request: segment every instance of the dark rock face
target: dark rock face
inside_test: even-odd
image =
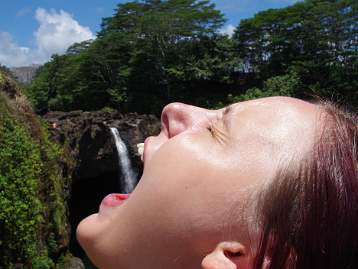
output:
[[[160,128],[159,120],[154,115],[139,115],[135,113],[126,114],[122,114],[118,112],[92,112],[74,111],[70,112],[50,112],[43,117],[49,122],[51,135],[56,142],[67,147],[70,155],[74,160],[74,164],[73,171],[69,168],[73,181],[95,178],[104,174],[113,172],[118,170],[118,159],[113,137],[110,131],[110,127],[116,127],[122,139],[127,145],[130,155],[132,163],[136,172],[141,172],[142,167],[142,163],[138,154],[136,144],[144,142],[145,138],[158,133]]]
[[[85,265],[83,264],[82,260],[76,257],[72,257],[70,260],[65,263],[63,268],[66,269],[85,269]]]
[[[43,117],[49,122],[51,138],[63,146],[67,160],[63,164],[64,175],[72,179],[70,194],[69,208],[70,214],[69,219],[72,229],[70,250],[75,256],[83,257],[84,255],[76,240],[74,231],[80,221],[85,217],[98,211],[99,204],[108,193],[123,192],[123,188],[120,176],[121,171],[118,162],[118,157],[114,139],[110,131],[110,127],[116,127],[122,139],[127,146],[134,172],[138,175],[137,179],[141,176],[142,170],[142,163],[137,152],[137,143],[143,143],[146,137],[159,133],[160,125],[158,118],[152,115],[139,115],[135,113],[126,114],[122,114],[117,111],[111,112],[92,112],[74,111],[70,112],[50,112]]]

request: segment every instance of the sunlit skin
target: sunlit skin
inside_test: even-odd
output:
[[[98,214],[91,215],[81,222],[77,230],[78,239],[88,255],[98,267],[105,269],[171,268],[206,269],[250,268],[253,258],[258,236],[254,223],[254,200],[255,194],[270,183],[278,168],[288,160],[301,158],[311,149],[319,116],[318,106],[297,99],[282,97],[272,97],[234,104],[226,108],[217,110],[208,110],[179,103],[173,103],[166,106],[162,113],[162,130],[158,136],[149,137],[145,142],[144,159],[144,170],[141,180],[129,199],[119,206],[103,206]]]

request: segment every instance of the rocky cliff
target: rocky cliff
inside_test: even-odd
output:
[[[69,220],[73,231],[74,231],[80,220],[89,215],[97,211],[101,200],[109,193],[118,192],[123,192],[123,184],[121,174],[121,168],[118,163],[118,157],[114,139],[110,131],[110,127],[115,127],[128,148],[130,158],[137,180],[140,178],[142,171],[142,163],[138,154],[136,145],[143,142],[146,137],[159,133],[160,123],[158,118],[152,115],[140,115],[135,113],[123,114],[117,111],[105,112],[100,111],[96,112],[72,111],[73,112],[50,112],[43,117],[48,123],[52,140],[61,145],[66,152],[66,160],[62,165],[66,175],[72,179],[70,188],[69,215]],[[84,254],[79,246],[73,233],[72,235],[70,251],[77,256],[84,257]]]
[[[143,142],[145,137],[159,132],[159,120],[152,115],[122,114],[116,111],[106,112],[91,112],[75,111],[66,113],[62,112],[51,112],[41,119],[34,113],[30,104],[16,83],[6,74],[0,71],[0,241],[0,268],[66,268],[84,268],[82,261],[72,255],[86,259],[74,236],[75,228],[81,219],[98,210],[98,205],[105,195],[111,192],[122,192],[121,169],[118,164],[118,157],[112,135],[109,128],[116,127],[127,146],[138,179],[142,172],[142,164],[137,153],[136,144]]]
[[[0,268],[62,268],[67,269],[84,268],[82,261],[74,256],[81,257],[85,264],[89,264],[74,235],[75,230],[79,221],[90,214],[98,211],[98,206],[105,195],[114,192],[124,192],[120,166],[114,140],[109,127],[115,127],[128,148],[129,154],[137,179],[142,175],[142,163],[138,154],[136,144],[143,142],[146,137],[159,132],[159,120],[152,115],[122,114],[117,111],[86,112],[82,111],[62,112],[50,112],[41,119],[35,115],[29,102],[16,83],[6,74],[0,71],[0,254]]]
[[[47,129],[33,112],[30,104],[15,81],[7,74],[0,70],[0,254],[0,268],[53,268],[60,265],[66,269],[65,260],[70,261],[71,257],[68,252],[69,236],[69,226],[67,221],[67,195],[66,191],[67,179],[62,176],[62,172],[58,163],[61,154],[58,147],[49,141]]]
[[[13,74],[19,82],[26,84],[29,84],[32,80],[36,74],[37,70],[39,69],[40,65],[34,65],[30,66],[14,67],[10,69]]]
[[[67,148],[69,156],[74,161],[73,166],[66,169],[71,176],[73,182],[95,178],[107,173],[111,173],[118,170],[118,159],[113,137],[110,131],[110,127],[114,127],[118,129],[120,136],[127,145],[134,168],[138,174],[141,172],[142,164],[138,154],[136,144],[144,142],[145,137],[159,133],[160,124],[158,118],[152,115],[140,115],[135,113],[123,114],[117,111],[107,112],[95,112],[73,111],[71,112],[49,112],[43,117],[48,121],[52,140]]]

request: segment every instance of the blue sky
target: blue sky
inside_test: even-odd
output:
[[[116,5],[119,3],[129,2],[125,0],[63,0],[59,1],[43,0],[20,0],[6,1],[1,2],[0,19],[0,63],[9,66],[15,66],[28,65],[34,63],[42,63],[48,60],[51,54],[56,53],[62,54],[71,43],[76,42],[95,37],[96,32],[100,29],[101,18],[113,15]],[[281,8],[297,2],[299,0],[213,0],[219,10],[223,12],[227,19],[227,23],[223,30],[230,32],[238,24],[241,19],[250,17],[259,11],[271,8]]]

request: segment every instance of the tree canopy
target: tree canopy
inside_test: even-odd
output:
[[[311,87],[311,93],[324,96],[336,95],[347,100],[357,102],[358,72],[357,64],[358,52],[357,42],[358,30],[358,2],[351,0],[328,1],[316,0],[307,0],[283,9],[273,9],[258,13],[252,18],[242,21],[236,30],[234,38],[239,56],[243,59],[246,72],[253,72],[259,75],[260,79],[264,80],[276,75],[285,73],[288,69],[294,70],[300,75],[305,85]]]
[[[223,15],[210,1],[180,0],[141,0],[118,5],[113,16],[103,19],[101,29],[96,39],[72,45],[63,56],[54,55],[39,71],[36,78],[27,90],[32,99],[38,112],[43,113],[49,110],[70,110],[74,109],[95,110],[107,107],[117,108],[126,111],[135,111],[145,113],[159,113],[163,105],[172,101],[181,101],[193,104],[215,107],[236,100],[245,100],[249,98],[282,94],[305,98],[316,96],[344,101],[353,106],[358,104],[358,51],[357,47],[358,25],[357,2],[352,0],[308,0],[280,9],[272,9],[260,12],[253,17],[240,22],[233,37],[218,33],[225,20]]]

